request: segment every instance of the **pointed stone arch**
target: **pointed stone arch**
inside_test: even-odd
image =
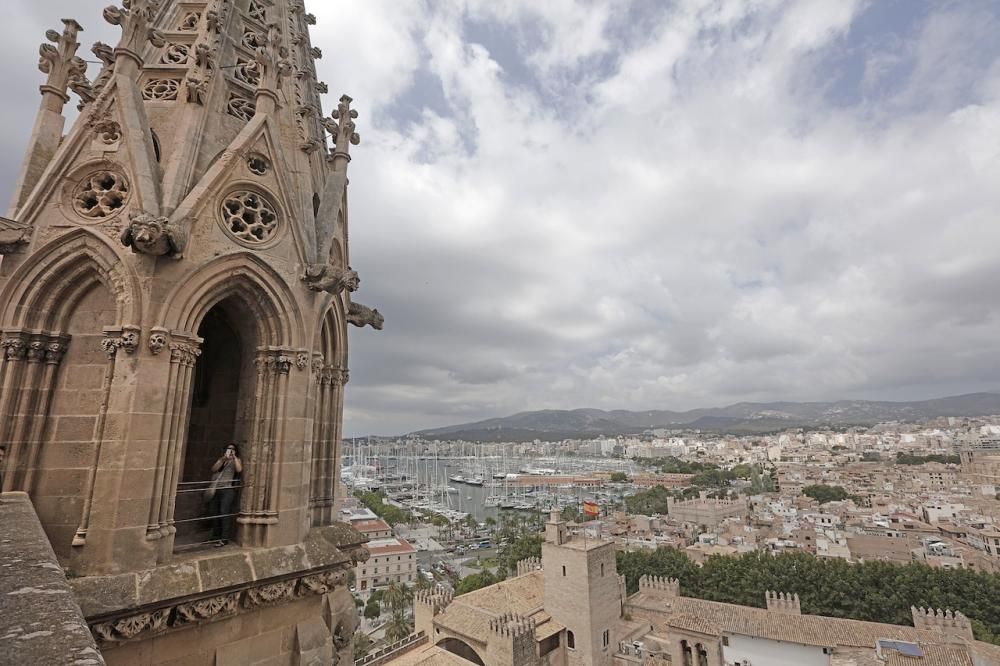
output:
[[[142,299],[138,278],[106,238],[81,227],[42,246],[13,273],[0,299],[0,324],[3,330],[3,358],[0,367],[0,441],[8,447],[3,489],[29,491],[57,552],[66,556],[71,545],[80,545],[85,538],[93,495],[95,477],[112,395],[118,350],[134,355],[138,348]]]
[[[165,300],[165,304],[157,322],[165,330],[183,332],[194,335],[205,316],[214,306],[227,298],[237,298],[260,313],[258,320],[261,345],[290,348],[303,346],[303,319],[295,297],[284,278],[262,260],[251,253],[234,253],[220,258],[203,266],[178,283]]]
[[[239,381],[248,391],[241,395],[240,425],[237,429],[244,459],[243,483],[238,512],[238,540],[245,546],[262,546],[271,542],[278,521],[279,499],[278,491],[286,437],[290,376],[293,366],[306,371],[309,357],[303,346],[306,335],[297,299],[283,277],[252,253],[237,253],[218,258],[179,280],[166,298],[153,333],[169,340],[170,364],[167,393],[172,412],[160,442],[158,460],[163,461],[162,476],[155,481],[159,496],[151,509],[147,532],[149,538],[177,535],[175,528],[178,490],[186,453],[191,444],[192,403],[201,365],[210,361],[201,355],[201,326],[211,312],[236,313],[247,335],[240,346],[246,381]]]
[[[117,306],[117,327],[139,326],[142,307],[142,294],[137,276],[108,240],[86,228],[79,228],[48,243],[34,252],[30,258],[14,272],[0,298],[0,323],[5,331],[16,329],[57,330],[64,328],[76,302],[75,296],[84,293],[99,280],[113,293]]]

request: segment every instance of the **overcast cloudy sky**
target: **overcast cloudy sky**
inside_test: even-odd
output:
[[[366,0],[349,3],[311,0],[306,6],[320,18],[312,40],[325,50],[319,73],[330,85],[327,112],[343,91],[355,96],[362,142],[351,165],[352,262],[363,278],[357,299],[385,313],[386,331],[351,331],[351,371],[345,418],[347,434],[396,433],[542,408],[692,408],[742,400],[913,399],[1000,387],[1000,28],[998,0],[676,0]],[[66,14],[86,26],[85,42],[115,39],[99,12],[108,0],[8,0],[0,37],[6,93],[0,132],[2,195],[7,200],[38,100],[37,43]]]

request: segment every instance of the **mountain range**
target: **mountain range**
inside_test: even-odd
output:
[[[852,400],[831,402],[805,402],[739,403],[719,408],[703,408],[680,412],[665,410],[640,411],[587,409],[530,411],[499,418],[421,431],[413,434],[429,439],[480,441],[531,441],[535,439],[557,441],[562,439],[637,434],[654,429],[711,431],[744,434],[772,432],[799,427],[868,426],[890,421],[915,422],[938,417],[973,417],[1000,414],[1000,393],[974,393],[928,400],[903,402]]]

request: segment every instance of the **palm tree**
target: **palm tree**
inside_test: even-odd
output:
[[[409,621],[404,612],[393,612],[385,627],[385,637],[387,642],[392,643],[402,640],[409,636],[412,632],[412,626]]]
[[[382,601],[386,604],[393,613],[404,612],[408,607],[412,598],[411,591],[405,586],[400,583],[391,583],[385,590],[382,597]]]

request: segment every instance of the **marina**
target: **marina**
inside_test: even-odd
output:
[[[469,515],[479,522],[505,511],[535,512],[570,506],[581,507],[586,500],[602,505],[621,501],[624,491],[607,480],[611,472],[632,473],[632,462],[605,458],[527,459],[496,454],[494,448],[488,455],[483,445],[467,445],[461,455],[438,456],[435,451],[416,453],[414,447],[401,443],[355,443],[345,449],[342,479],[347,487],[356,491],[376,491],[384,494],[387,502],[404,510],[443,516],[453,521],[465,520]]]

